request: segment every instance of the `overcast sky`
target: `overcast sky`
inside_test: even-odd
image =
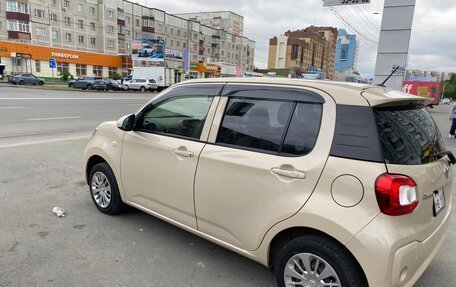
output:
[[[260,68],[265,68],[267,64],[268,48],[269,39],[284,33],[285,31],[301,29],[311,25],[320,26],[331,26],[339,28],[347,28],[350,34],[350,28],[344,23],[328,8],[324,7],[321,0],[289,0],[285,1],[269,0],[171,0],[164,1],[157,0],[137,0],[142,4],[164,10],[169,13],[229,10],[244,16],[244,36],[256,41],[255,58],[255,65]],[[430,70],[435,70],[443,72],[456,72],[456,0],[417,0],[410,47],[409,67],[413,69]],[[336,8],[336,12],[354,29],[361,34],[358,67],[359,72],[365,76],[370,76],[374,73],[376,54],[376,44],[379,34],[382,8],[384,0],[371,0],[372,4],[346,6]]]

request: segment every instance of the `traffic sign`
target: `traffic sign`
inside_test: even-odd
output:
[[[345,5],[364,4],[370,4],[370,0],[324,0],[324,6],[336,6]]]
[[[56,67],[56,63],[55,59],[51,58],[49,61],[49,66],[51,69],[55,69]]]

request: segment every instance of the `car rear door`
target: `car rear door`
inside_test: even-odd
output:
[[[195,202],[198,230],[245,250],[254,250],[258,248],[266,232],[275,224],[292,216],[303,206],[312,193],[327,160],[332,141],[325,137],[334,131],[335,102],[329,96],[315,90],[299,88],[291,88],[263,85],[228,84],[224,89],[208,142],[201,154],[195,180]]]
[[[432,156],[446,150],[441,134],[428,111],[422,106],[416,105],[413,101],[399,105],[391,105],[384,107],[374,107],[374,113],[386,163],[388,173],[404,175],[411,178],[416,185],[418,204],[411,214],[400,216],[394,219],[398,226],[403,225],[404,229],[398,228],[398,230],[409,230],[408,234],[412,234],[415,240],[422,241],[431,235],[440,225],[451,209],[452,197],[452,174],[448,157],[444,155]]]
[[[192,228],[196,228],[193,187],[196,168],[200,153],[206,143],[211,122],[219,100],[219,94],[223,85],[219,84],[210,84],[206,85],[186,85],[171,89],[143,109],[137,116],[137,123],[134,131],[126,132],[124,136],[121,160],[121,178],[124,191],[130,204],[149,212],[186,225]]]

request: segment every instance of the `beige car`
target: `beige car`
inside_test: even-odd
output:
[[[319,81],[249,78],[189,80],[167,89],[134,114],[128,115],[115,122],[107,122],[100,125],[85,149],[86,176],[94,203],[101,212],[111,214],[120,212],[125,204],[132,206],[274,269],[278,286],[412,286],[426,269],[443,243],[449,220],[452,198],[452,174],[450,166],[456,161],[451,152],[446,151],[441,135],[426,109],[427,99],[387,90],[383,87]]]

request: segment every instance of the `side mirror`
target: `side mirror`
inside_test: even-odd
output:
[[[134,123],[135,119],[135,114],[130,114],[132,115],[127,115],[120,118],[117,122],[117,127],[122,130],[126,131],[130,131],[133,130]]]

